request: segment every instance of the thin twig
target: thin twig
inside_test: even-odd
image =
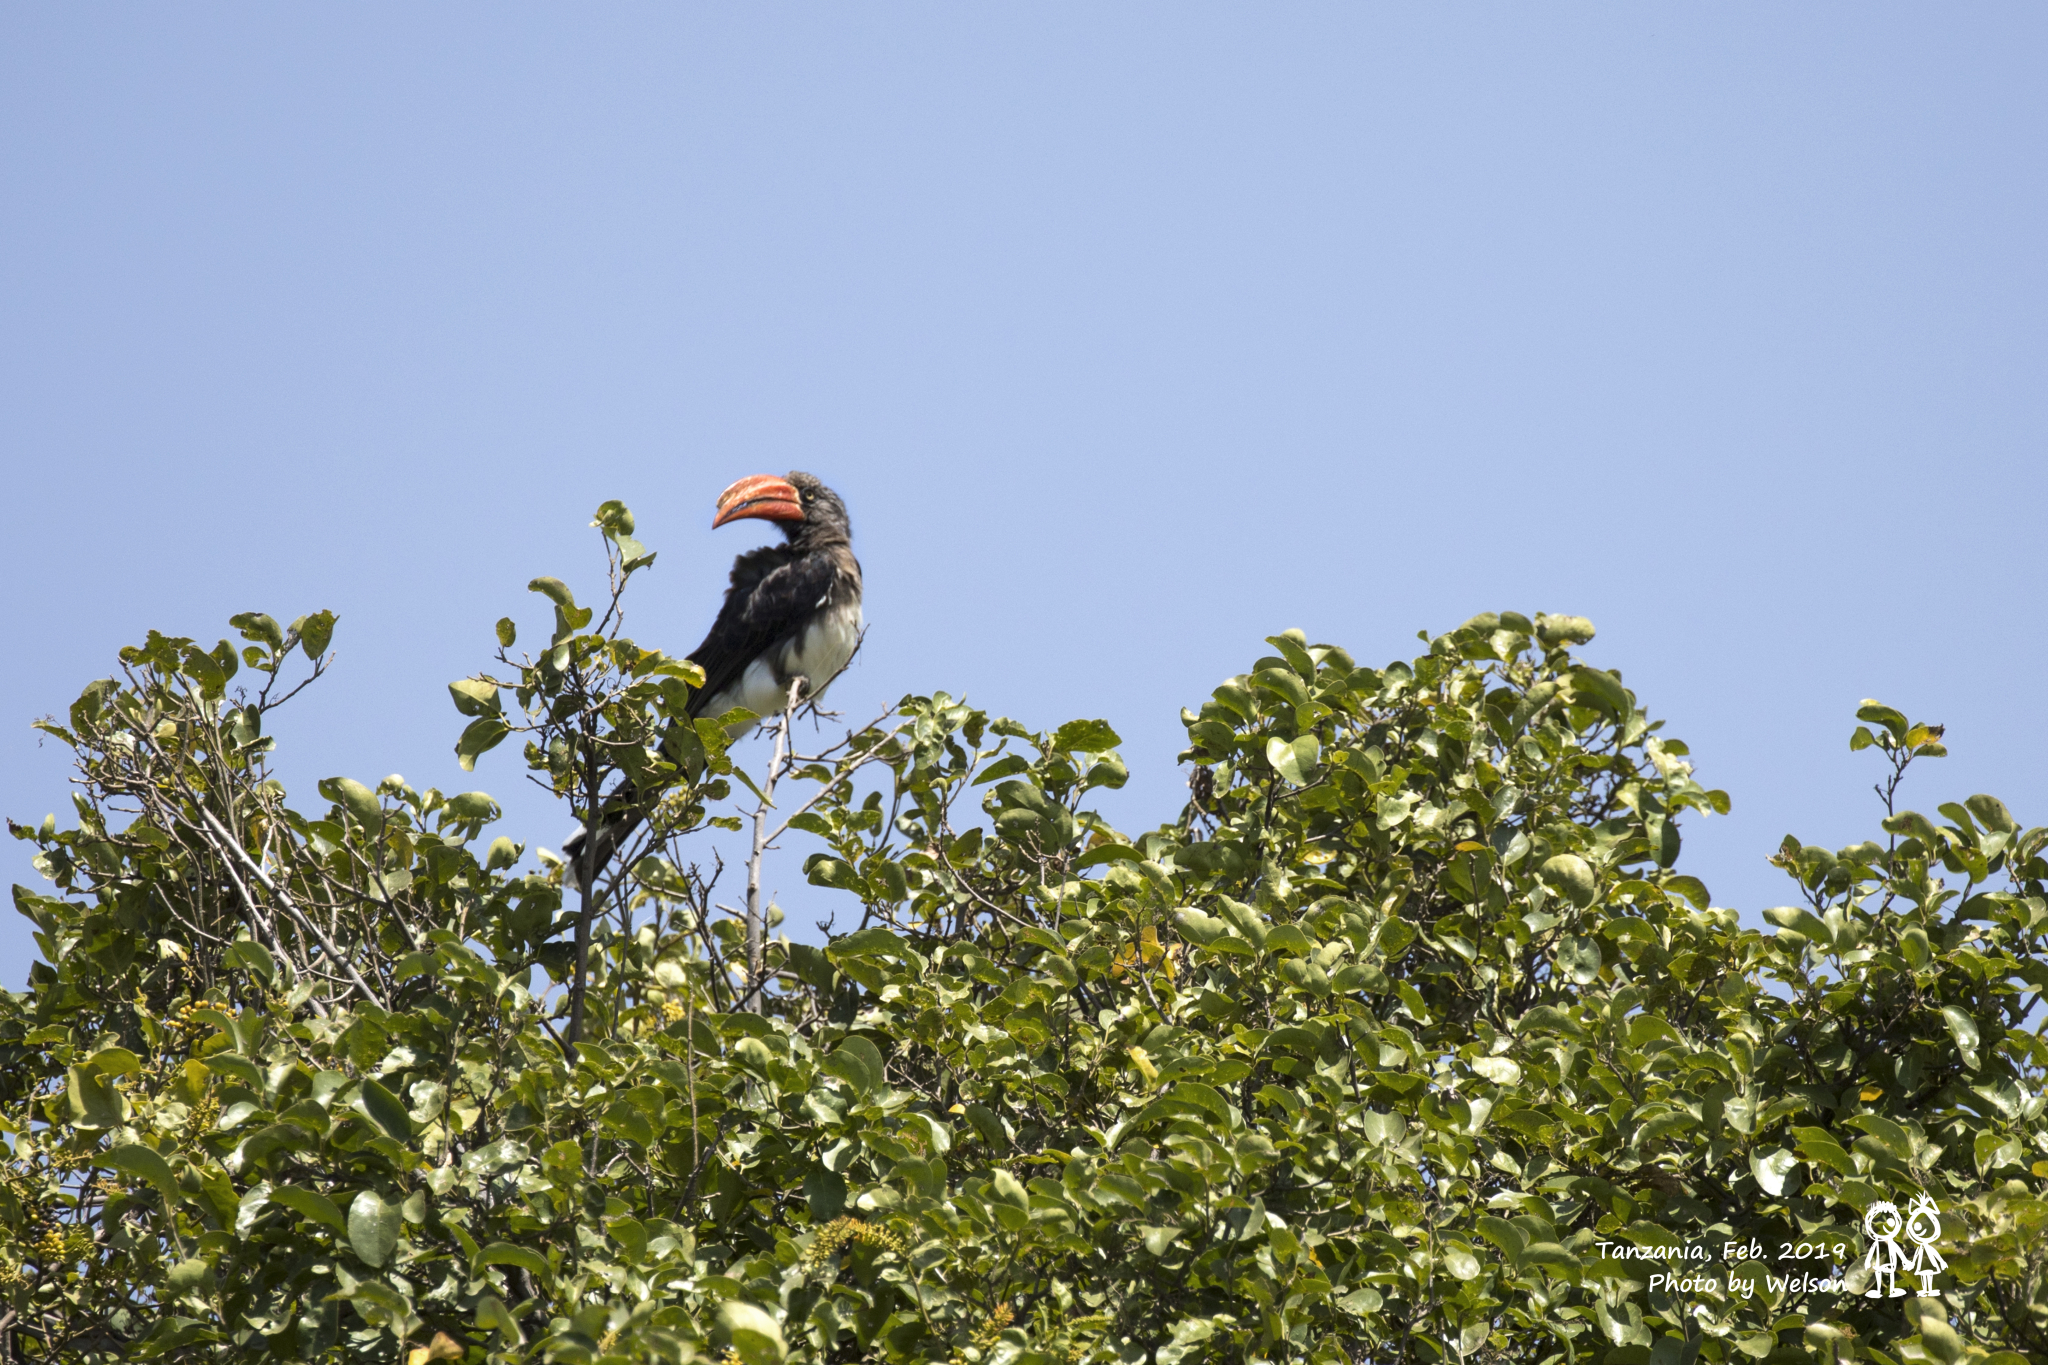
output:
[[[293,919],[314,936],[333,961],[337,963],[367,1000],[381,1008],[389,1008],[334,942],[318,925],[303,914],[289,896],[250,856],[238,842],[188,788],[187,794],[203,820],[249,872]]]
[[[773,803],[773,794],[789,750],[790,728],[806,687],[805,677],[792,678],[781,717],[777,725],[772,755],[754,815],[754,831],[749,861],[745,917],[747,964],[746,997],[740,1008],[762,1014],[766,1003],[760,996],[765,987],[765,928],[761,903],[761,874],[765,853],[772,839],[768,829],[768,813]]]
[[[883,748],[887,743],[908,726],[908,722],[894,728],[867,750],[846,760],[847,766],[792,812],[777,829],[767,837],[770,845],[789,829],[794,820],[811,809],[854,775],[862,767],[870,762],[879,760]]]

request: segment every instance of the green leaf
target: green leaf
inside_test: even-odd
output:
[[[1596,941],[1582,936],[1572,936],[1560,941],[1556,949],[1556,958],[1558,965],[1572,981],[1580,985],[1589,985],[1598,979],[1602,966],[1602,953]]]
[[[2021,1164],[2021,1150],[2017,1139],[2005,1139],[2001,1134],[1994,1132],[1981,1132],[1976,1136],[1973,1146],[1974,1163],[1980,1176],[1992,1168],[2012,1164]]]
[[[848,1186],[843,1176],[820,1165],[806,1175],[803,1186],[807,1210],[813,1227],[820,1227],[844,1213],[848,1195]]]
[[[479,678],[463,678],[447,684],[451,698],[458,712],[467,716],[496,716],[501,710],[500,691],[496,684]]]
[[[1597,878],[1590,865],[1580,856],[1570,853],[1562,853],[1548,858],[1539,869],[1539,875],[1545,884],[1562,895],[1574,905],[1582,908],[1591,904],[1598,894]]]
[[[1697,909],[1704,910],[1709,909],[1710,899],[1708,890],[1704,883],[1696,877],[1683,874],[1664,877],[1661,884],[1666,891],[1682,897]]]
[[[448,798],[440,810],[450,821],[478,826],[497,820],[502,813],[498,803],[486,792],[472,791],[457,794]]]
[[[847,1037],[822,1063],[820,1069],[847,1082],[858,1095],[866,1096],[882,1086],[885,1080],[885,1065],[879,1051],[871,1041],[861,1036]]]
[[[397,1203],[389,1203],[374,1189],[364,1189],[348,1206],[348,1242],[367,1265],[382,1265],[391,1258],[391,1250],[397,1246],[397,1232],[402,1221]]]
[[[1174,912],[1176,923],[1184,937],[1199,945],[1209,945],[1230,932],[1230,925],[1225,921],[1192,909],[1179,909]]]
[[[1303,785],[1307,780],[1300,765],[1297,754],[1290,742],[1277,736],[1268,740],[1265,751],[1268,763],[1280,776],[1293,785]]]
[[[1523,1251],[1528,1244],[1528,1238],[1522,1229],[1504,1219],[1491,1215],[1481,1215],[1474,1225],[1479,1234],[1496,1244],[1512,1263],[1518,1263]]]
[[[303,650],[307,658],[316,661],[326,652],[331,642],[337,618],[332,611],[322,610],[299,618],[292,623],[291,630],[297,632]]]
[[[203,1289],[211,1285],[213,1278],[211,1265],[204,1258],[192,1257],[179,1262],[170,1269],[165,1280],[165,1288],[170,1297],[177,1298],[200,1294]]]
[[[111,1078],[140,1072],[143,1068],[143,1063],[135,1053],[124,1047],[112,1046],[96,1051],[87,1064],[104,1076]]]
[[[1552,1031],[1576,1035],[1582,1034],[1584,1030],[1570,1013],[1555,1006],[1539,1005],[1525,1012],[1516,1022],[1514,1027],[1517,1032]]]
[[[1966,1357],[1967,1349],[1961,1337],[1948,1322],[1946,1307],[1938,1300],[1921,1298],[1913,1302],[1917,1311],[1909,1314],[1909,1320],[1917,1322],[1922,1344],[1928,1356],[1944,1365],[1957,1365]]]
[[[1786,932],[1808,941],[1825,952],[1832,944],[1832,933],[1823,922],[1803,907],[1775,907],[1763,910],[1762,918]]]
[[[1475,1279],[1482,1273],[1480,1262],[1469,1249],[1454,1243],[1447,1246],[1443,1255],[1444,1268],[1456,1279],[1464,1282]]]
[[[573,594],[564,582],[551,576],[542,576],[532,579],[528,586],[529,591],[539,593],[547,597],[556,607],[568,610],[574,610],[576,606]]]
[[[1104,842],[1089,849],[1073,862],[1073,870],[1079,871],[1111,862],[1143,863],[1144,853],[1127,845],[1114,842]]]
[[[1259,670],[1252,678],[1253,684],[1283,700],[1294,712],[1298,720],[1310,705],[1310,700],[1302,679],[1291,667],[1285,668],[1268,667]]]
[[[1540,1241],[1531,1243],[1524,1249],[1521,1259],[1523,1264],[1537,1266],[1557,1274],[1560,1278],[1575,1279],[1580,1272],[1579,1258],[1559,1244],[1552,1242]]]
[[[250,1236],[265,1209],[271,1204],[272,1184],[268,1181],[260,1181],[245,1191],[239,1202],[234,1227],[237,1236],[244,1239]]]
[[[869,859],[865,869],[865,881],[877,900],[886,904],[897,904],[906,899],[909,893],[907,878],[900,864],[889,858],[877,856]]]
[[[1406,1135],[1406,1121],[1400,1113],[1384,1113],[1368,1111],[1359,1117],[1360,1130],[1367,1141],[1376,1145],[1398,1145]]]
[[[1061,725],[1052,737],[1052,750],[1063,752],[1105,753],[1120,746],[1121,738],[1105,720],[1091,720],[1073,720]]]
[[[1589,667],[1580,667],[1572,670],[1569,676],[1572,700],[1593,707],[1618,720],[1629,715],[1632,709],[1629,697],[1619,680],[1611,673]]]
[[[888,930],[875,927],[855,931],[830,940],[827,945],[827,953],[835,960],[873,956],[886,956],[901,957],[904,951],[903,940]]]
[[[810,884],[849,891],[857,895],[865,895],[867,889],[856,868],[844,861],[820,854],[807,859],[805,866],[806,877]]]
[[[653,1142],[656,1135],[655,1128],[645,1112],[631,1103],[619,1101],[607,1107],[602,1117],[601,1128],[607,1134],[644,1147]]]
[[[993,1198],[1018,1208],[1028,1208],[1028,1197],[1022,1184],[1006,1169],[998,1167],[993,1170],[990,1180],[990,1193]]]
[[[1931,852],[1937,854],[1947,846],[1934,824],[1920,813],[1908,810],[1883,819],[1879,824],[1888,833],[1916,838]]]
[[[1884,726],[1898,742],[1903,743],[1910,727],[1905,717],[1899,712],[1872,699],[1865,699],[1856,712],[1857,719]]]
[[[1905,1129],[1893,1121],[1878,1114],[1866,1113],[1853,1116],[1846,1120],[1847,1126],[1858,1128],[1869,1135],[1881,1145],[1888,1154],[1902,1163],[1910,1160],[1912,1149],[1911,1140]]]
[[[1996,797],[1979,794],[1969,797],[1963,804],[1986,830],[1999,833],[2012,834],[2018,830],[2017,823],[2006,806]]]
[[[391,1091],[374,1078],[364,1078],[358,1096],[351,1106],[391,1137],[401,1142],[409,1141],[412,1136],[412,1124],[404,1106]]]
[[[1750,1166],[1758,1185],[1768,1194],[1775,1197],[1784,1195],[1787,1180],[1792,1170],[1799,1163],[1796,1154],[1790,1150],[1779,1149],[1760,1155],[1753,1150],[1749,1158]]]
[[[1299,927],[1289,924],[1277,924],[1267,927],[1263,949],[1273,952],[1284,952],[1304,956],[1314,952],[1317,946]]]
[[[286,636],[284,630],[275,619],[264,613],[244,612],[230,618],[229,624],[241,632],[243,638],[266,645],[275,653],[283,650]]]
[[[267,948],[251,939],[242,939],[231,943],[222,956],[223,964],[230,968],[240,968],[248,971],[267,986],[274,985],[278,972],[275,960]]]
[[[77,1066],[66,1068],[66,1098],[72,1121],[81,1128],[108,1129],[120,1126],[126,1118],[126,1106],[122,1096],[109,1079],[94,1071]]]
[[[176,1176],[168,1161],[152,1148],[138,1144],[124,1144],[114,1148],[107,1156],[107,1164],[118,1170],[148,1181],[172,1196],[177,1190]]]
[[[773,804],[751,775],[742,768],[735,766],[732,770],[732,776],[736,777],[755,797],[763,806],[772,808]]]
[[[719,1323],[744,1365],[780,1365],[788,1352],[780,1327],[773,1315],[743,1300],[733,1299],[721,1303],[718,1308]]]
[[[473,1258],[473,1265],[478,1268],[491,1265],[508,1265],[523,1269],[538,1278],[544,1279],[549,1273],[546,1259],[533,1249],[500,1241],[482,1247]]]
[[[474,771],[476,758],[498,745],[510,732],[510,727],[498,716],[486,716],[473,721],[464,729],[455,747],[459,765],[464,771]]]
[[[1793,1131],[1801,1157],[1809,1162],[1827,1166],[1838,1174],[1852,1177],[1855,1173],[1854,1163],[1837,1140],[1824,1130],[1810,1127],[1797,1127]]]
[[[1591,641],[1596,633],[1593,623],[1585,617],[1539,613],[1534,620],[1537,637],[1546,649],[1553,649],[1564,644],[1583,644]]]
[[[1940,1012],[1964,1059],[1966,1067],[1974,1071],[1978,1065],[1977,1051],[1980,1040],[1977,1024],[1966,1012],[1954,1006],[1941,1006]]]
[[[972,784],[977,786],[1030,771],[1031,763],[1021,755],[1011,754],[998,759],[976,774]]]
[[[503,648],[509,649],[516,643],[517,631],[515,622],[509,617],[499,618],[495,628],[495,634],[498,644]]]
[[[1183,1235],[1184,1229],[1178,1226],[1147,1226],[1141,1225],[1139,1229],[1142,1243],[1149,1254],[1156,1258],[1164,1256],[1169,1248]]]
[[[341,1233],[348,1233],[349,1226],[340,1209],[332,1200],[316,1191],[292,1186],[280,1186],[271,1191],[270,1200],[289,1209],[310,1220],[321,1223]]]
[[[497,1332],[502,1339],[517,1345],[524,1344],[525,1338],[517,1319],[502,1301],[494,1295],[485,1294],[478,1298],[475,1311],[475,1323],[481,1330]]]
[[[359,1314],[374,1327],[383,1327],[403,1321],[411,1312],[411,1305],[408,1299],[381,1281],[369,1279],[359,1280],[331,1298],[349,1301]]]
[[[1180,868],[1198,875],[1234,876],[1244,870],[1246,860],[1239,848],[1231,844],[1210,841],[1187,844],[1174,852],[1174,860]]]
[[[1522,1070],[1518,1064],[1509,1058],[1498,1056],[1484,1056],[1473,1060],[1468,1064],[1475,1073],[1488,1080],[1504,1086],[1518,1085],[1522,1078]]]
[[[348,777],[333,777],[318,783],[321,795],[341,807],[368,831],[375,832],[382,829],[384,816],[378,797],[370,788]]]
[[[202,694],[210,698],[221,696],[229,675],[214,656],[196,648],[188,648],[181,662],[184,673],[199,683]]]

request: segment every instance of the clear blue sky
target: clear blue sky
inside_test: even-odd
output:
[[[1685,865],[1750,916],[1790,890],[1762,861],[1786,832],[1837,845],[1869,831],[1876,764],[1844,743],[1865,694],[1948,725],[1954,756],[1908,789],[1919,807],[1986,789],[2048,823],[2041,688],[2048,297],[2048,9],[2034,5],[184,6],[0,8],[0,413],[8,663],[0,679],[0,808],[23,820],[68,810],[65,755],[28,731],[151,626],[216,639],[235,610],[340,612],[338,670],[280,722],[283,774],[304,801],[327,773],[493,791],[515,835],[552,844],[565,824],[503,750],[461,775],[444,683],[484,664],[499,614],[541,626],[533,574],[595,584],[594,505],[622,496],[662,558],[641,593],[635,633],[680,652],[696,644],[747,529],[708,530],[712,497],[736,475],[810,468],[846,494],[868,578],[871,639],[837,698],[851,712],[940,686],[1035,723],[1102,714],[1123,732],[1135,778],[1108,810],[1135,827],[1178,808],[1178,713],[1290,625],[1381,663],[1481,609],[1573,611],[1598,622],[1594,659],[1617,668],[1736,802],[1732,816],[1687,827]],[[33,946],[15,916],[0,931],[0,980],[20,983]],[[790,851],[782,884],[797,923],[812,906]],[[9,843],[8,880],[36,877]]]

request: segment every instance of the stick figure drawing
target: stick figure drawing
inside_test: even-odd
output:
[[[1911,1259],[1901,1259],[1899,1268],[1909,1274],[1916,1273],[1921,1277],[1921,1294],[1931,1297],[1934,1293],[1933,1276],[1947,1268],[1947,1263],[1934,1247],[1941,1234],[1941,1223],[1938,1205],[1923,1192],[1915,1198],[1909,1208],[1905,1229],[1906,1235],[1915,1245]]]
[[[1921,1276],[1920,1293],[1931,1297],[1935,1292],[1932,1278],[1948,1266],[1935,1247],[1941,1233],[1940,1214],[1935,1200],[1923,1193],[1916,1196],[1903,1219],[1896,1205],[1881,1201],[1870,1206],[1863,1219],[1867,1246],[1864,1265],[1871,1273],[1871,1285],[1864,1297],[1903,1297],[1908,1292],[1898,1284],[1899,1273]],[[1915,1245],[1910,1255],[1900,1247],[1901,1232]]]
[[[1871,1286],[1863,1296],[1870,1298],[1884,1297],[1888,1287],[1890,1297],[1903,1297],[1906,1293],[1896,1282],[1898,1268],[1904,1259],[1897,1241],[1904,1224],[1897,1206],[1887,1201],[1878,1201],[1866,1211],[1863,1222],[1867,1246],[1864,1264],[1871,1273]]]

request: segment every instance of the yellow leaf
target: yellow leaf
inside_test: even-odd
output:
[[[1860,1093],[1861,1100],[1868,1102],[1882,1098],[1884,1091],[1878,1087],[1865,1087]]]
[[[1110,970],[1111,977],[1122,977],[1142,962],[1146,965],[1161,964],[1170,979],[1177,979],[1177,967],[1173,953],[1160,943],[1156,926],[1147,926],[1141,930],[1137,943],[1125,945],[1113,959]]]

